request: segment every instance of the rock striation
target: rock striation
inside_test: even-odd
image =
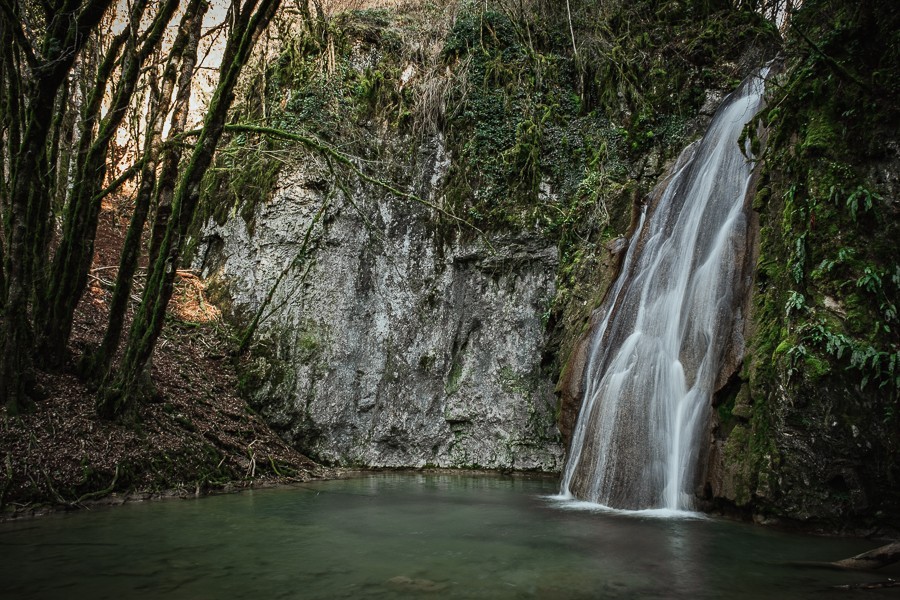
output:
[[[249,220],[234,215],[221,224],[212,220],[204,226],[195,264],[236,319],[248,322],[262,309],[256,357],[245,369],[251,403],[295,448],[329,464],[380,467],[475,467],[556,471],[561,467],[563,450],[555,421],[556,405],[551,374],[541,363],[547,341],[542,317],[554,297],[557,248],[537,235],[521,232],[484,238],[464,229],[421,203],[388,195],[375,186],[333,189],[325,166],[310,156],[305,169],[283,174],[271,199],[258,202]],[[449,162],[440,136],[423,148],[417,195],[433,203]],[[310,240],[306,254],[301,250],[308,231]]]

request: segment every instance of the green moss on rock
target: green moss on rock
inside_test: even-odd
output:
[[[900,513],[896,483],[900,478],[897,407],[900,383],[900,324],[894,314],[900,286],[890,275],[896,267],[896,242],[900,229],[896,208],[884,199],[895,191],[881,173],[900,166],[900,157],[884,153],[900,140],[900,109],[886,98],[900,85],[897,39],[898,16],[888,2],[873,2],[862,8],[831,0],[811,0],[797,11],[788,40],[788,65],[773,87],[765,117],[770,129],[764,173],[753,207],[760,213],[760,252],[755,283],[747,368],[753,400],[749,441],[744,430],[732,446],[733,470],[741,475],[740,481],[758,481],[748,502],[743,486],[734,497],[756,512],[827,528],[894,526],[885,515]]]

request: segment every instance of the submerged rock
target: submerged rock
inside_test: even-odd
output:
[[[439,583],[428,579],[416,578],[411,578],[404,575],[400,575],[391,578],[386,582],[392,587],[401,589],[410,592],[440,592],[445,590],[449,586],[445,583]]]

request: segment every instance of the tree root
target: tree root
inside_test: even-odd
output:
[[[41,472],[44,477],[50,491],[56,499],[59,504],[70,508],[83,507],[83,502],[101,498],[113,492],[119,476],[119,465],[116,465],[114,476],[108,487],[102,490],[86,493],[72,501],[66,500],[55,488],[49,475],[43,469]]]
[[[74,501],[73,505],[79,505],[83,502],[89,500],[98,499],[107,495],[113,492],[119,475],[119,465],[116,465],[114,476],[109,486],[105,489],[84,494]]]

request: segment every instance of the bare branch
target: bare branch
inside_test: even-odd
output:
[[[466,220],[433,203],[412,194],[403,191],[384,181],[368,175],[356,166],[351,157],[339,151],[327,144],[314,138],[282,130],[267,127],[251,125],[232,124],[224,126],[226,131],[241,133],[256,133],[301,143],[308,148],[319,152],[350,168],[356,176],[362,180],[377,186],[396,196],[411,200],[434,210],[441,214],[474,230],[487,240],[486,233]],[[186,136],[199,135],[200,130],[194,130],[183,133]]]

